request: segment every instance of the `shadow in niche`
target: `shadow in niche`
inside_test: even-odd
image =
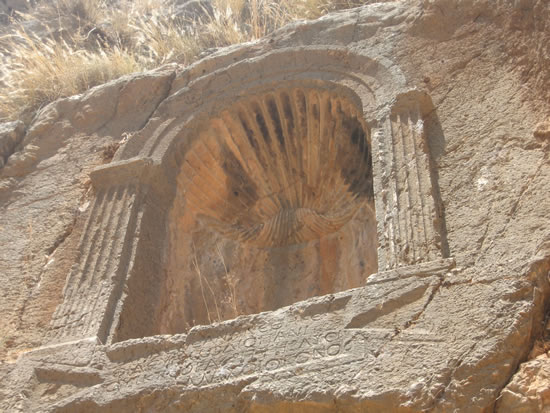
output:
[[[377,271],[377,243],[372,182],[372,161],[369,130],[362,117],[362,112],[346,96],[331,90],[293,87],[242,99],[209,120],[199,132],[195,143],[185,150],[177,180],[177,193],[168,222],[168,248],[165,261],[166,279],[160,301],[157,325],[160,334],[182,333],[193,326],[231,319],[241,315],[270,311],[316,296],[320,296],[361,286],[368,275]]]
[[[443,130],[439,118],[435,109],[425,117],[424,124],[430,152],[430,164],[433,193],[435,204],[437,209],[438,223],[441,236],[441,250],[444,257],[450,257],[450,251],[447,239],[447,231],[445,223],[445,207],[441,195],[439,186],[438,161],[445,152],[446,142]]]

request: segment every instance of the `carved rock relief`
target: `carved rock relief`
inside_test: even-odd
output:
[[[444,256],[438,244],[441,234],[423,118],[433,109],[428,97],[415,91],[398,97],[380,119],[367,121],[361,99],[344,87],[320,87],[324,82],[293,82],[245,94],[188,130],[171,118],[161,123],[142,147],[149,156],[116,161],[95,171],[91,177],[98,193],[81,242],[81,257],[68,278],[64,302],[58,309],[52,323],[51,342],[62,342],[96,336],[99,343],[110,345],[105,350],[110,363],[131,368],[134,359],[149,358],[151,341],[181,343],[160,347],[179,367],[177,384],[194,388],[271,373],[320,368],[318,364],[356,364],[352,376],[364,375],[365,363],[375,362],[384,347],[410,341],[431,345],[438,340],[429,332],[407,331],[443,282],[439,275],[453,264],[439,259]],[[250,331],[261,328],[255,315],[240,321],[215,324],[219,321],[296,304],[282,312],[281,323],[288,322],[301,331],[293,342],[282,328],[274,337],[266,329],[251,337]],[[227,327],[250,332],[232,341],[226,351],[250,358],[233,367],[211,352],[222,347],[216,340]],[[92,373],[89,383],[117,383],[123,376],[107,373]],[[154,156],[170,137],[174,142],[170,155],[159,162]],[[391,273],[397,277],[377,274],[378,268],[393,269],[415,263],[410,271]],[[162,339],[139,339],[157,334],[176,334],[188,331],[189,335]],[[63,369],[54,368],[53,374],[39,373],[41,383],[58,376]],[[277,326],[278,312],[273,312],[269,327]],[[421,263],[428,264],[426,276],[422,274]],[[410,273],[416,277],[409,288]],[[321,298],[299,303],[313,296]],[[211,327],[191,327],[214,323]]]

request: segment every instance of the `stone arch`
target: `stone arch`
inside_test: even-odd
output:
[[[405,91],[405,80],[398,68],[382,56],[373,57],[363,54],[350,52],[347,48],[331,46],[307,46],[296,48],[280,49],[257,56],[239,57],[238,62],[233,62],[231,56],[206,59],[190,67],[173,85],[171,96],[162,103],[149,123],[117,152],[114,161],[138,158],[150,158],[159,163],[166,163],[164,159],[174,151],[173,145],[189,132],[208,120],[211,115],[231,105],[235,98],[252,94],[256,91],[288,82],[302,82],[315,83],[321,88],[331,85],[337,87],[359,106],[367,123],[373,124],[387,111],[396,91]]]

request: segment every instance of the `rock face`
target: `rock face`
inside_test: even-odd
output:
[[[20,143],[24,136],[25,129],[25,125],[20,121],[16,121],[14,122],[8,122],[0,124],[0,168],[2,168],[10,155],[14,152],[18,144]]]
[[[119,80],[47,106],[3,154],[7,161],[0,173],[1,307],[0,336],[0,410],[12,412],[208,411],[239,412],[433,412],[545,411],[548,361],[545,355],[523,364],[540,334],[550,294],[550,179],[548,125],[550,34],[547,27],[550,7],[545,1],[503,2],[433,1],[375,3],[313,21],[291,24],[262,41],[221,50],[185,70],[173,65]]]
[[[15,11],[22,11],[27,9],[32,2],[28,0],[0,0],[0,13],[8,15]]]
[[[513,376],[513,381],[509,383],[503,391],[497,405],[497,412],[515,412],[519,413],[540,412],[548,411],[550,404],[550,364],[547,353],[535,359],[521,365],[520,371]]]

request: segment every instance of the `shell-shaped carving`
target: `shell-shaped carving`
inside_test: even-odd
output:
[[[337,231],[350,220],[361,205],[368,199],[372,199],[372,168],[368,131],[357,108],[343,96],[331,91],[302,88],[290,88],[243,99],[210,120],[185,155],[180,177],[183,181],[186,213],[190,212],[201,222],[229,238],[262,247],[281,246],[306,242]]]

